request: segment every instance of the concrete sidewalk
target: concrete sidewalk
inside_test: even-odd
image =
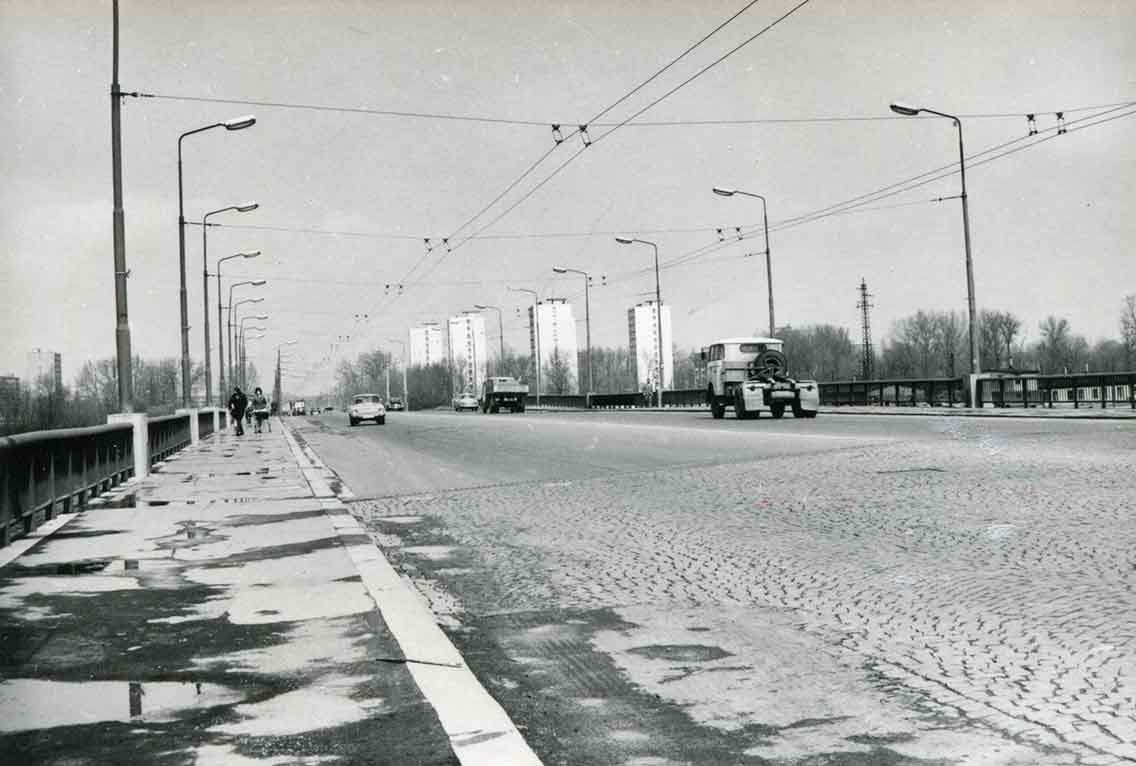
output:
[[[476,682],[418,597],[405,586],[330,488],[325,469],[310,458],[277,419],[273,433],[217,434],[178,454],[138,485],[135,507],[92,510],[73,515],[0,571],[0,763],[157,762],[215,764],[349,763],[418,764],[537,763],[508,718]]]

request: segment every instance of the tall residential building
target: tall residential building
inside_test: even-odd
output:
[[[487,345],[484,316],[478,314],[465,314],[448,318],[448,331],[450,355],[453,367],[455,393],[465,390],[479,393],[487,372]]]
[[[411,366],[445,363],[446,358],[444,353],[443,330],[437,323],[428,323],[410,329],[409,362]]]
[[[39,349],[34,349],[27,354],[27,369],[26,384],[31,392],[44,387],[50,392],[59,392],[62,388],[62,378],[61,357],[60,353]]]
[[[663,366],[663,390],[673,388],[673,357],[671,311],[669,305],[663,305],[661,315],[657,313],[657,304],[653,301],[647,301],[628,309],[629,340],[630,352],[636,368],[636,382],[639,389],[657,390],[659,323],[661,318]]]
[[[0,423],[4,423],[14,418],[16,413],[19,409],[20,399],[20,379],[15,376],[1,375],[0,380]]]
[[[535,325],[532,306],[528,309],[530,329],[530,352],[535,355],[537,342],[537,328],[539,328],[539,355],[541,363],[541,393],[559,393],[574,394],[579,392],[577,329],[571,304],[563,299],[546,299],[537,303],[537,312]]]

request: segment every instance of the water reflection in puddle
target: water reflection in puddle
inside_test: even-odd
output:
[[[187,712],[242,701],[245,695],[240,691],[216,684],[187,682],[134,682],[118,681],[62,682],[31,679],[10,679],[0,683],[0,710],[6,711],[0,718],[0,732],[10,732],[113,721],[130,722],[166,722],[174,720]]]

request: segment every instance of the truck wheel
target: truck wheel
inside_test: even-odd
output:
[[[499,405],[495,404],[491,404],[489,407],[489,413],[495,414],[499,413]]]
[[[734,404],[735,418],[743,420],[750,419],[745,407],[744,399],[740,388],[735,389],[734,400]]]
[[[711,414],[714,419],[723,419],[725,412],[725,406],[717,401],[712,401],[710,404]]]
[[[781,403],[775,403],[771,404],[771,414],[774,419],[779,419],[783,417],[785,410],[785,405],[782,401]]]
[[[818,411],[802,411],[802,416],[805,418],[816,418],[818,414]]]
[[[385,425],[385,416],[381,416],[381,417],[376,418],[376,424],[379,425]]]

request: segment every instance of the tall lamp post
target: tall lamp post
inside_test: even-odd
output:
[[[531,289],[506,287],[509,291],[529,293],[533,298],[533,311],[534,345],[537,390],[536,393],[536,406],[540,407],[541,381],[541,368],[539,314],[539,301],[537,291]]]
[[[590,275],[586,272],[578,269],[561,267],[553,267],[553,271],[560,274],[573,273],[584,276],[585,290],[586,332],[586,351],[588,374],[588,392],[593,392],[592,360],[590,338],[590,302],[589,291],[591,279]]]
[[[499,375],[503,368],[504,360],[504,350],[503,329],[502,312],[500,307],[489,305],[475,304],[474,308],[480,310],[492,310],[497,311],[499,323],[499,336],[500,346],[498,372]]]
[[[236,325],[234,310],[244,303],[258,303],[263,302],[264,298],[252,298],[239,301],[235,304],[233,302],[233,290],[237,287],[245,285],[260,286],[266,284],[266,280],[244,280],[230,285],[229,296],[229,319],[228,324],[229,346],[229,366],[230,376],[235,386],[237,384],[233,366],[234,338],[233,329]]]
[[[209,299],[207,244],[208,217],[216,214],[229,211],[248,212],[256,209],[259,205],[254,202],[243,205],[233,205],[207,212],[202,219],[203,268],[204,342],[206,397],[207,405],[212,399],[212,388],[209,316]],[[219,390],[223,392],[223,384]]]
[[[616,237],[618,243],[627,245],[636,243],[650,245],[654,251],[655,278],[656,284],[656,306],[658,353],[657,368],[657,406],[662,409],[662,394],[664,385],[663,368],[663,344],[661,328],[661,313],[662,309],[659,276],[658,247],[656,243],[636,238]]]
[[[116,369],[119,413],[133,412],[133,399],[130,325],[128,315],[127,284],[128,271],[126,265],[122,172],[121,129],[121,100],[123,96],[118,79],[119,63],[119,23],[118,0],[112,0],[112,75],[111,92],[112,194],[113,260],[114,268],[116,320]]]
[[[178,180],[178,198],[179,210],[178,225],[179,247],[181,339],[182,353],[181,365],[182,369],[182,407],[188,407],[190,402],[190,377],[189,328],[186,281],[185,227],[182,162],[182,142],[186,137],[212,129],[222,127],[230,131],[240,130],[255,125],[256,117],[246,116],[204,126],[181,134],[178,139],[178,158],[177,162]]]
[[[387,342],[400,344],[402,351],[402,365],[403,393],[403,401],[405,409],[409,412],[410,406],[407,382],[407,367],[408,361],[406,357],[407,344],[404,340],[391,338]]]
[[[281,348],[284,346],[294,345],[299,341],[292,339],[277,345],[276,350],[276,368],[274,378],[274,382],[273,401],[276,402],[278,411],[280,404],[282,391],[281,384]]]
[[[736,195],[740,195],[760,199],[763,206],[763,215],[768,294],[769,316],[769,338],[775,336],[774,302],[771,269],[771,261],[767,209],[766,199],[764,196],[740,190],[720,187],[713,187],[712,191],[718,195],[727,197]]]
[[[250,338],[261,338],[265,337],[266,328],[258,326],[253,326],[245,327],[244,322],[251,320],[257,321],[267,319],[269,316],[263,314],[242,318],[240,322],[238,338],[239,338],[239,368],[241,385],[247,387],[247,383],[245,366],[246,360],[246,340]],[[253,335],[245,336],[248,331],[260,333],[259,335]]]
[[[218,340],[219,397],[223,407],[226,401],[225,358],[224,350],[225,346],[224,342],[225,334],[223,327],[221,275],[221,265],[224,261],[235,258],[254,258],[260,256],[261,251],[241,252],[218,259],[216,269],[218,312],[217,324]]]
[[[965,169],[965,156],[961,120],[956,116],[923,107],[914,107],[899,103],[892,103],[889,108],[897,114],[905,116],[916,116],[923,112],[951,120],[957,128],[961,186],[960,196],[963,220],[965,259],[968,299],[970,360],[970,370],[972,375],[977,375],[980,371],[976,316],[976,309],[969,219]]]

